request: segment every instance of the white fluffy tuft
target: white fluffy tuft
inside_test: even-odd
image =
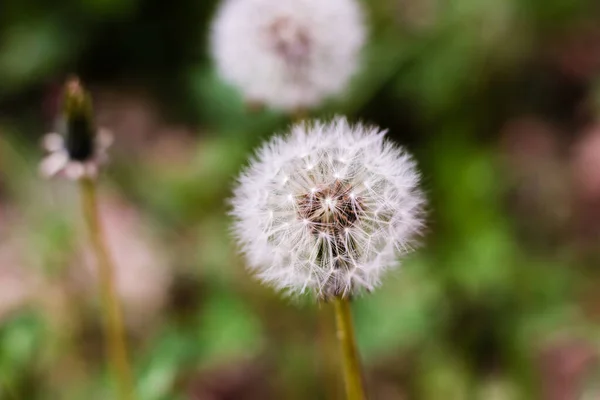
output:
[[[410,251],[423,225],[424,196],[419,187],[420,178],[415,163],[409,154],[384,138],[385,133],[376,128],[359,124],[352,126],[342,117],[329,122],[302,123],[292,127],[290,134],[275,137],[262,146],[248,168],[241,175],[234,193],[232,214],[235,220],[234,230],[250,269],[264,282],[278,289],[297,294],[313,290],[321,299],[339,295],[346,296],[365,290],[369,291],[378,286],[385,270],[398,264],[398,257]]]
[[[355,0],[224,0],[213,22],[212,38],[212,51],[219,71],[224,78],[241,90],[248,101],[264,103],[275,108],[291,111],[316,106],[325,98],[343,91],[351,76],[357,71],[359,54],[366,36],[362,9]]]

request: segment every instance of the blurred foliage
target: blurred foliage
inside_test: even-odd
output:
[[[236,90],[220,81],[207,52],[207,36],[216,1],[103,0],[50,2],[5,0],[0,3],[0,290],[23,290],[18,305],[5,310],[0,293],[0,399],[112,399],[103,358],[94,292],[86,284],[76,191],[66,182],[42,182],[37,176],[38,142],[44,130],[52,126],[58,91],[66,75],[78,73],[96,92],[156,105],[151,119],[124,108],[115,112],[98,100],[98,114],[117,135],[113,162],[102,184],[107,198],[128,206],[162,247],[149,246],[140,251],[160,251],[170,280],[155,284],[167,292],[159,312],[142,327],[129,328],[140,399],[309,399],[341,398],[333,328],[328,305],[314,306],[311,300],[283,299],[250,279],[231,243],[227,200],[233,180],[259,142],[286,127],[291,118],[271,110],[248,110]],[[506,127],[523,116],[532,116],[554,127],[552,139],[558,141],[557,171],[569,170],[571,157],[565,149],[582,139],[584,128],[597,122],[597,77],[600,70],[600,34],[588,26],[600,25],[599,7],[593,0],[364,0],[372,31],[362,67],[345,96],[333,99],[312,115],[326,117],[338,112],[387,127],[391,137],[414,152],[422,170],[431,210],[424,246],[374,293],[355,300],[354,308],[357,332],[373,399],[549,399],[550,367],[560,367],[563,359],[545,365],[541,353],[571,341],[588,343],[594,359],[598,340],[599,233],[582,235],[575,227],[583,220],[600,227],[599,214],[585,213],[576,196],[569,196],[567,219],[558,219],[561,197],[545,194],[540,182],[551,181],[570,194],[574,184],[554,173],[528,144],[529,131],[512,133]],[[514,139],[530,164],[523,168],[505,141]],[[573,34],[585,44],[577,52],[568,46]],[[143,273],[129,284],[143,286],[151,277]],[[589,368],[571,382],[598,374]],[[21,275],[19,288],[5,275]],[[596,390],[592,379],[586,393]]]

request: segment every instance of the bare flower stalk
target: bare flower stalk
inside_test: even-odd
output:
[[[96,257],[101,293],[101,301],[104,313],[104,332],[107,348],[107,355],[118,385],[119,398],[123,400],[134,400],[134,393],[132,375],[129,363],[123,319],[117,293],[113,266],[103,236],[98,211],[95,181],[89,178],[82,178],[79,182],[82,209],[88,230],[92,246]]]
[[[292,117],[292,121],[295,123],[300,123],[304,120],[309,118],[309,114],[306,109],[301,108],[297,108],[291,115]]]
[[[69,79],[66,83],[58,132],[49,133],[44,137],[43,146],[50,153],[40,164],[40,172],[47,177],[62,176],[79,183],[82,210],[97,263],[102,308],[104,313],[104,332],[108,362],[113,370],[117,384],[120,400],[133,400],[135,396],[131,369],[128,358],[124,325],[115,280],[114,267],[103,236],[99,215],[96,192],[96,180],[100,167],[108,158],[106,151],[112,141],[112,136],[104,130],[96,129],[91,98],[77,77]]]
[[[366,398],[364,387],[359,353],[357,348],[350,306],[350,300],[346,297],[340,296],[336,296],[333,301],[334,304],[337,330],[337,337],[339,342],[342,359],[342,363],[346,395],[347,400],[365,400]]]

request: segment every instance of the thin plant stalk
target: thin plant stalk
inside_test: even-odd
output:
[[[308,118],[309,117],[309,113],[307,109],[303,108],[299,108],[292,112],[291,114],[291,118],[293,123],[299,123]]]
[[[118,387],[119,399],[124,400],[135,400],[131,368],[129,363],[123,319],[117,292],[113,265],[105,243],[99,218],[95,180],[83,177],[79,182],[82,207],[91,242],[96,258],[99,279],[101,299],[104,315],[104,332],[106,343],[107,356]]]
[[[363,382],[360,360],[357,347],[349,300],[347,297],[338,296],[333,299],[337,329],[337,337],[339,342],[342,358],[343,371],[346,393],[347,400],[365,400],[366,398]]]
[[[334,314],[334,309],[327,304],[319,304],[319,309],[317,322],[318,326],[318,334],[315,357],[321,361],[321,368],[319,368],[319,375],[324,389],[325,399],[339,399],[340,386],[338,383],[338,366],[337,341],[335,337]]]

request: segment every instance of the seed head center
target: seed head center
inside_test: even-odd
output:
[[[303,221],[308,225],[313,234],[318,235],[330,235],[334,237],[340,237],[347,233],[349,228],[353,226],[363,213],[362,205],[360,198],[354,195],[352,186],[339,180],[330,184],[314,187],[310,192],[299,197],[298,204],[298,218]]]
[[[310,38],[305,29],[295,24],[290,18],[282,17],[273,22],[269,27],[268,31],[274,51],[289,64],[297,67],[306,63],[310,52],[311,44]]]

